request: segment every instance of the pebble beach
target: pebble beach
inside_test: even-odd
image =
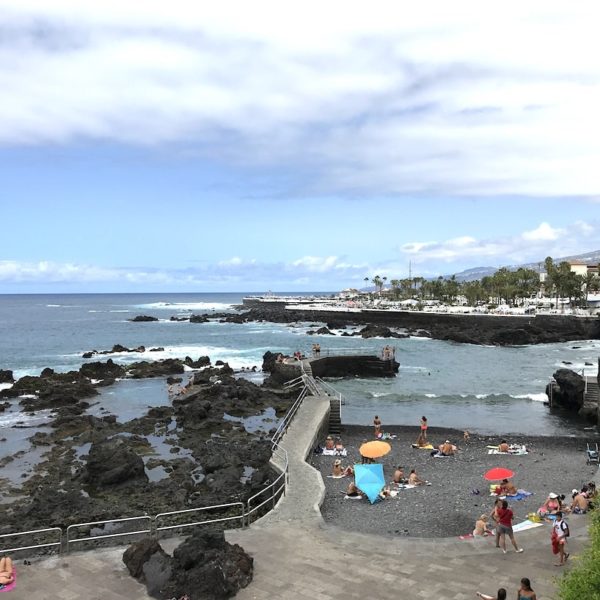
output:
[[[447,439],[460,448],[454,457],[432,458],[429,451],[411,448],[418,435],[418,427],[384,426],[382,431],[397,437],[388,441],[392,448],[388,455],[376,460],[383,465],[386,482],[391,482],[395,467],[401,464],[407,477],[412,468],[432,485],[399,490],[397,495],[371,505],[367,499],[357,500],[345,499],[345,490],[353,477],[329,478],[336,457],[313,454],[310,459],[312,465],[321,472],[327,490],[321,510],[324,520],[341,528],[385,536],[410,536],[418,538],[454,537],[471,533],[478,515],[490,512],[495,498],[490,496],[489,483],[482,475],[492,467],[505,467],[514,471],[513,481],[517,488],[532,492],[531,496],[519,501],[510,501],[515,524],[525,519],[528,513],[535,512],[544,502],[550,492],[564,495],[570,505],[572,490],[590,481],[599,472],[596,465],[586,465],[586,441],[597,441],[597,433],[590,431],[589,438],[531,436],[521,435],[506,439],[510,443],[525,444],[529,451],[526,455],[489,455],[487,446],[499,444],[502,438],[470,433],[469,442],[463,442],[463,431],[433,427],[429,427],[428,438],[435,447]],[[366,440],[373,440],[373,427],[345,426],[340,434],[347,453],[347,457],[340,457],[343,465],[360,463],[359,447]],[[570,519],[583,518],[571,514]]]

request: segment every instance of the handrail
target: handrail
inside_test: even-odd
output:
[[[52,532],[59,533],[58,541],[26,546],[22,546],[11,548],[2,548],[2,554],[6,554],[22,550],[26,550],[49,547],[59,547],[59,554],[61,553],[62,545],[62,537],[63,533],[61,527],[51,527],[53,528],[48,528],[23,532],[4,534],[0,535],[0,539],[7,538],[19,537],[27,535],[32,535]]]
[[[295,401],[279,424],[271,440],[274,445],[277,445],[277,443],[283,436],[289,425],[296,413],[299,407],[307,394],[307,389],[305,386]]]
[[[154,517],[154,532],[164,531],[172,529],[183,528],[192,526],[240,519],[243,527],[245,520],[244,504],[241,502],[235,502],[218,505],[213,505],[206,507],[200,507],[189,509],[160,513]],[[220,518],[181,524],[159,526],[158,524],[160,519],[166,517],[223,508],[235,507],[233,506],[241,507],[241,515]]]
[[[153,518],[144,514],[143,516],[115,519],[109,520],[75,524],[68,526],[66,532],[66,552],[68,553],[70,548],[70,544],[93,541],[110,538],[147,533],[152,533],[152,524]],[[96,525],[103,525],[127,522],[131,521],[148,521],[149,525],[147,529],[142,529],[137,531],[127,532],[122,532],[113,534],[109,534],[72,539],[70,537],[70,533],[72,529],[80,527],[88,527]]]
[[[324,387],[326,392],[331,393],[338,399],[339,407],[339,415],[341,421],[342,413],[342,407],[345,403],[345,399],[341,392],[340,392],[327,382],[320,378],[316,378],[317,382],[323,387]]]

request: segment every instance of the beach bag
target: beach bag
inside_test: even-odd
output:
[[[554,530],[553,530],[551,534],[551,540],[552,550],[553,554],[557,555],[560,552],[558,540],[558,536]]]
[[[314,451],[313,451],[315,455],[319,455],[323,454],[323,447],[319,445],[317,445],[314,449]]]
[[[570,532],[568,524],[565,520],[563,520],[560,525],[561,530],[563,531],[566,538],[567,538],[570,536]]]

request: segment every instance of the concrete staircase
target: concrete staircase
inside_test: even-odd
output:
[[[584,405],[593,406],[599,409],[599,420],[600,418],[600,392],[597,381],[596,377],[586,377],[587,385],[587,390],[584,396]]]
[[[329,428],[329,433],[332,435],[339,435],[341,432],[341,423],[340,402],[338,398],[332,397],[334,398],[330,398]]]

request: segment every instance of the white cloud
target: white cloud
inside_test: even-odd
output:
[[[0,145],[39,144],[94,140],[150,145],[172,142],[214,159],[262,167],[293,166],[311,174],[311,184],[325,191],[415,194],[474,195],[599,196],[600,122],[600,52],[596,32],[600,8],[595,2],[580,2],[576,11],[565,2],[490,4],[464,0],[440,7],[439,2],[412,3],[382,2],[376,9],[357,2],[301,2],[204,3],[144,1],[143,9],[133,1],[1,0],[0,15],[4,31],[0,41]]]
[[[551,227],[547,222],[542,222],[536,229],[524,232],[522,235],[523,239],[529,241],[553,241],[559,239],[565,233],[563,229],[555,228]]]
[[[600,227],[597,222],[578,221],[556,229],[546,222],[542,222],[537,228],[512,236],[478,240],[469,236],[436,242],[411,242],[400,246],[400,253],[408,257],[416,264],[431,268],[440,262],[459,265],[459,269],[478,266],[515,264],[541,261],[548,255],[558,258],[579,254],[589,251],[589,242],[580,243],[580,237],[600,236]]]

